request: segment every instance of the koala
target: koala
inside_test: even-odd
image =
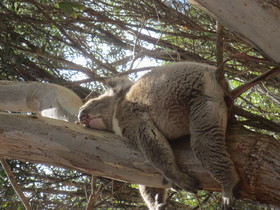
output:
[[[224,100],[225,94],[224,87],[216,80],[217,68],[209,65],[191,62],[179,62],[160,67],[146,74],[134,83],[125,79],[113,80],[108,83],[109,89],[106,93],[85,103],[80,109],[78,118],[82,124],[89,127],[113,132],[121,137],[128,139],[137,146],[147,160],[173,185],[190,192],[196,192],[200,187],[195,178],[182,171],[178,166],[169,142],[183,136],[190,135],[191,147],[194,154],[209,172],[222,186],[222,209],[230,209],[233,204],[233,188],[239,183],[239,178],[232,161],[226,149],[225,139],[227,124],[227,107]],[[157,209],[165,203],[165,196],[159,199],[159,190],[153,193],[142,193],[150,209]],[[151,192],[148,187],[140,186],[140,192]],[[149,194],[153,197],[148,198]]]
[[[150,187],[143,185],[139,185],[139,190],[142,197],[150,210],[166,210],[169,208],[166,206],[167,194],[167,190],[164,188],[156,188]]]

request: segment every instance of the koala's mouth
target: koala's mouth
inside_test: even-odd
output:
[[[80,120],[80,123],[87,127],[89,127],[89,124],[90,120],[88,119],[82,119],[84,120]]]
[[[78,117],[79,120],[81,124],[85,125],[84,126],[96,129],[106,130],[107,127],[106,127],[104,122],[102,118],[103,117],[88,114],[85,110],[80,110]]]
[[[103,122],[102,118],[98,117],[90,117],[86,119],[85,119],[82,121],[81,122],[84,126],[95,129],[106,130],[106,127]]]
[[[80,121],[83,125],[87,127],[92,127],[89,125],[93,124],[93,122],[97,121],[95,120],[99,118],[95,117],[88,117],[86,118],[85,118]]]
[[[91,116],[84,110],[80,110],[78,117],[81,124],[82,124],[87,127],[90,127],[90,121],[94,119],[95,118],[96,118],[95,116]]]

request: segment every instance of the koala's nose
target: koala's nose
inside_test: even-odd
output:
[[[88,114],[85,112],[87,111],[83,109],[79,111],[78,118],[80,122],[85,122],[86,118],[87,120]]]

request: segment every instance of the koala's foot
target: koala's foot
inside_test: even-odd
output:
[[[235,170],[232,170],[232,176],[230,180],[228,180],[228,183],[224,184],[222,184],[222,207],[221,209],[225,210],[229,210],[233,209],[234,203],[235,203],[235,199],[233,193],[238,187],[239,185],[239,178]]]
[[[222,195],[222,202],[221,206],[222,204],[221,209],[224,210],[232,210],[233,208],[234,203],[234,199],[232,195],[232,197],[229,197]]]
[[[233,181],[233,184],[228,186],[222,186],[222,198],[221,209],[224,210],[231,210],[235,208],[233,208],[235,201],[235,197],[234,199],[233,193],[234,189],[236,189],[238,185],[239,179],[236,179],[234,183]]]

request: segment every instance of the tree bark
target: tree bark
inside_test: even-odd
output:
[[[280,62],[280,56],[279,52],[280,46],[280,42],[278,41],[280,36],[280,23],[279,19],[280,15],[280,8],[274,5],[268,1],[246,0],[192,0],[190,2],[195,4],[194,1],[198,3],[205,8],[219,20],[222,24],[226,26],[230,29],[243,35],[246,40],[252,45],[276,62]]]
[[[38,163],[43,163],[82,171],[93,175],[108,177],[133,183],[157,187],[170,187],[169,183],[163,186],[163,178],[149,163],[138,150],[130,142],[111,133],[85,128],[77,124],[41,117],[4,113],[0,113],[0,159],[18,159]],[[233,160],[241,180],[235,197],[280,207],[280,143],[270,136],[250,131],[236,124],[229,126],[227,141],[228,150]],[[3,91],[0,95],[0,110],[7,110],[9,103],[15,112],[16,106],[21,108],[17,111],[27,110],[42,115],[45,109],[50,110],[48,103],[52,104],[52,110],[57,110],[51,116],[60,119],[61,115],[56,113],[64,113],[65,116],[77,114],[80,103],[67,104],[77,97],[72,94],[67,94],[59,88],[54,91],[51,98],[43,96],[38,96],[44,106],[30,106],[25,97],[29,95],[21,92],[24,88],[28,93],[36,87],[38,83],[20,83],[21,88],[15,87],[9,83],[13,90],[13,94],[17,95],[17,106],[14,98],[10,97]],[[215,181],[194,156],[191,150],[188,137],[172,143],[175,155],[182,170],[194,176],[205,190],[220,191],[220,185]],[[40,88],[47,91],[52,89],[49,84],[41,84]],[[0,91],[6,87],[7,83],[0,83]],[[64,111],[59,111],[62,107]]]
[[[46,83],[32,82],[0,81],[0,110],[6,111],[23,112],[34,112],[38,115],[70,122],[73,122],[77,120],[77,115],[79,107],[83,104],[81,100],[75,93],[68,89],[58,85]]]
[[[33,116],[27,116],[11,114],[0,114],[0,121],[5,123],[0,123],[0,158],[11,159],[18,159],[38,163],[42,163],[79,170],[88,173],[134,183],[147,185],[155,187],[170,187],[170,185],[163,185],[163,178],[144,158],[141,153],[126,140],[120,138],[111,133],[87,129],[73,123],[69,123],[50,119],[39,119]],[[280,143],[270,136],[257,133],[248,130],[240,126],[236,125],[229,129],[229,134],[227,140],[228,150],[235,164],[241,180],[238,190],[237,198],[255,201],[280,207],[280,158],[279,154],[280,150]],[[188,138],[173,143],[173,149],[180,167],[186,172],[198,179],[204,189],[212,191],[220,191],[220,185],[214,181],[207,171],[203,168],[198,160],[194,157],[190,147]]]

